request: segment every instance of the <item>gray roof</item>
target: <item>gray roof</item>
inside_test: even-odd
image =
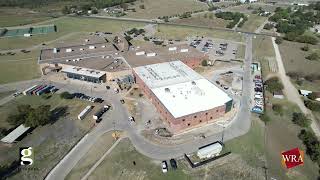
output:
[[[24,133],[31,127],[26,127],[22,124],[19,126],[11,132],[8,135],[1,139],[2,142],[11,143],[12,143]]]

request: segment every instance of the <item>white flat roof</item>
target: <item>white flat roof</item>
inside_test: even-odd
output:
[[[179,83],[186,82],[199,79],[203,77],[197,73],[180,61],[171,61],[173,62],[168,62],[162,63],[143,66],[138,67],[134,68],[134,70],[139,76],[148,86],[150,89],[153,88]]]
[[[65,68],[64,69],[63,67],[62,72],[68,73],[72,73],[86,76],[97,78],[103,77],[101,76],[105,75],[105,72],[91,69],[79,67],[74,66],[70,66]]]
[[[223,91],[197,73],[180,61],[175,61],[173,62],[169,62],[135,68],[137,74],[147,85],[155,95],[173,116],[176,118],[184,116],[198,112],[205,111],[223,105],[232,99]],[[158,76],[151,75],[146,72],[145,67],[152,69],[151,73],[156,72]],[[180,68],[171,68],[172,64]],[[172,77],[166,79],[162,77]]]
[[[24,133],[31,127],[26,127],[22,124],[19,126],[11,132],[8,135],[1,139],[2,142],[11,143],[12,143]]]

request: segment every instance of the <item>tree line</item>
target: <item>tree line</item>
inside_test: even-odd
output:
[[[219,12],[214,15],[218,18],[220,18],[226,20],[230,20],[232,21],[228,23],[226,27],[232,29],[230,28],[234,28],[236,24],[240,21],[241,17],[243,19],[238,25],[238,27],[242,27],[244,23],[244,22],[248,20],[246,16],[242,13],[236,12]]]

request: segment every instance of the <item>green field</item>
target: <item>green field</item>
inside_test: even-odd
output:
[[[40,72],[39,67],[37,63],[37,58],[40,52],[35,50],[28,53],[17,52],[15,55],[6,55],[0,56],[0,84],[8,83],[18,81],[27,80],[36,78],[40,77]]]
[[[268,18],[266,17],[264,17],[253,14],[250,14],[247,21],[246,21],[240,29],[244,31],[253,32]]]
[[[276,63],[274,48],[273,47],[271,37],[259,36],[257,36],[257,37],[253,39],[253,60],[260,62],[262,67],[262,75],[265,77],[270,74],[269,62],[268,60],[273,61],[271,62]]]
[[[208,36],[208,37],[224,39],[242,42],[244,41],[244,37],[241,34],[232,32],[222,31],[217,30],[200,28],[192,27],[180,27],[168,25],[159,25],[156,34],[157,37],[159,37],[167,39],[184,39],[188,37],[195,36]]]
[[[220,18],[216,18],[213,14],[212,19],[208,17],[210,13],[201,13],[200,15],[196,15],[189,18],[179,19],[179,18],[172,21],[172,22],[182,24],[194,25],[199,26],[205,26],[214,28],[216,27],[225,28],[228,23],[229,22]],[[203,16],[207,15],[206,16],[206,17]]]
[[[301,141],[297,136],[301,129],[291,121],[293,112],[300,112],[298,107],[290,103],[285,100],[281,100],[271,99],[272,103],[281,104],[284,110],[283,111],[282,116],[274,114],[272,110],[267,109],[267,115],[272,119],[267,125],[267,144],[266,151],[268,163],[268,170],[270,174],[275,176],[278,179],[299,179],[304,180],[313,179],[317,179],[318,175],[318,166],[310,160],[310,159],[306,154],[304,160],[304,165],[288,170],[282,166],[280,153],[283,151],[289,150],[297,147],[305,151],[305,148]]]
[[[8,96],[9,96],[15,92],[13,91],[3,91],[5,92],[0,92],[0,100]]]
[[[129,8],[135,8],[136,12],[126,12],[128,17],[147,19],[155,19],[159,17],[160,16],[169,16],[179,14],[190,11],[203,10],[207,10],[207,5],[198,1],[190,0],[156,0],[158,1],[152,0],[142,0],[140,1],[136,1],[134,4],[136,5],[130,5]],[[145,10],[138,7],[143,4],[145,6]]]
[[[97,139],[95,143],[84,156],[83,156],[72,170],[65,179],[74,180],[72,179],[77,180],[84,176],[90,169],[103,155],[112,145],[115,141],[113,137],[112,136],[112,132],[108,132],[103,135]]]
[[[123,21],[111,20],[103,19],[85,18],[71,17],[62,17],[64,18],[59,18],[50,22],[50,24],[55,24],[57,27],[57,32],[49,34],[32,36],[27,38],[23,37],[7,38],[0,38],[0,49],[4,50],[22,48],[27,48],[31,46],[39,45],[39,44],[52,41],[58,39],[60,39],[69,34],[77,32],[91,32],[98,31],[115,32],[119,32],[135,27],[140,27],[146,24],[142,23]],[[47,23],[42,24],[46,25]],[[41,25],[41,23],[38,24]]]
[[[0,156],[0,165],[6,164],[18,159],[19,157],[19,147],[33,147],[35,152],[34,166],[35,170],[31,172],[23,169],[9,179],[21,179],[22,176],[25,179],[43,179],[46,174],[68,151],[90,128],[90,116],[79,122],[76,117],[80,111],[88,105],[88,102],[80,100],[65,100],[60,98],[59,95],[54,95],[47,100],[38,96],[20,96],[0,107],[0,128],[13,128],[6,121],[8,114],[15,110],[18,104],[29,104],[36,107],[37,106],[46,104],[51,105],[52,109],[59,107],[66,107],[66,114],[59,117],[59,119],[53,123],[35,128],[34,130],[21,140],[11,146],[0,146],[0,154],[6,154],[6,156]]]

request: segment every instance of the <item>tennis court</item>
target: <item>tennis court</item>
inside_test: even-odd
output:
[[[45,34],[49,33],[56,32],[56,26],[54,25],[47,25],[45,26],[39,26],[35,27],[21,28],[4,29],[0,36],[5,37],[11,37],[24,36],[26,34],[36,35],[41,34]]]

